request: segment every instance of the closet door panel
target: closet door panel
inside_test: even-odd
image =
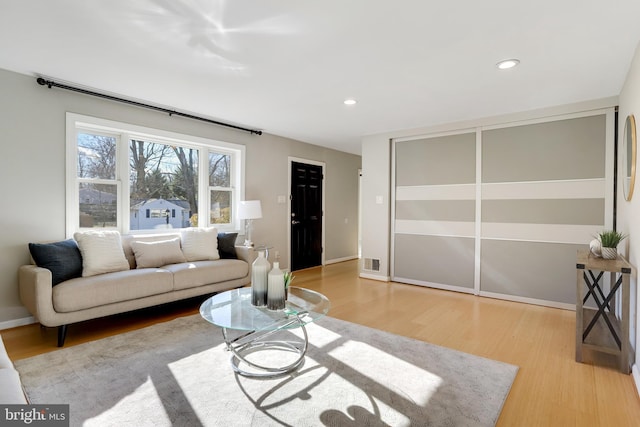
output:
[[[545,301],[550,301],[569,304],[575,304],[575,266],[576,252],[582,245],[492,240],[483,240],[482,245],[481,291],[486,292]]]
[[[482,136],[482,183],[505,182],[519,182],[602,178],[605,174],[605,162],[606,119],[605,115],[585,117],[483,131]]]
[[[476,241],[472,238],[395,234],[395,270],[400,273],[402,278],[434,285],[444,285],[465,288],[472,290],[474,285],[474,259],[475,255],[474,246]]]
[[[405,141],[396,143],[396,186],[433,185],[445,185],[471,183],[475,183],[475,166],[476,162],[475,133],[454,135]]]
[[[482,151],[480,292],[570,305],[575,303],[575,258],[577,250],[586,246],[605,225],[607,203],[606,194],[606,114],[598,115],[482,131]]]
[[[393,269],[393,279],[397,281],[471,292],[474,287],[476,216],[476,132],[404,141],[394,143],[395,171],[395,183]]]

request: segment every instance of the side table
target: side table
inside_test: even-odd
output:
[[[582,354],[584,349],[596,351],[615,355],[619,357],[619,368],[622,373],[629,374],[630,366],[629,320],[630,316],[630,275],[634,269],[620,254],[616,260],[608,260],[594,257],[589,250],[578,250],[577,257],[576,341],[576,362],[582,362]],[[610,273],[610,285],[608,291],[601,282],[606,272]],[[617,294],[621,294],[621,311],[619,319],[616,313],[616,298]],[[596,308],[583,306],[591,299],[595,303]]]

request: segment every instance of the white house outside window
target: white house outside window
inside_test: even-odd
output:
[[[243,193],[242,173],[244,160],[244,146],[147,128],[69,113],[67,113],[67,235],[81,229],[109,228],[118,229],[123,233],[160,232],[164,230],[202,226],[216,226],[219,230],[230,231],[239,229],[235,207]]]

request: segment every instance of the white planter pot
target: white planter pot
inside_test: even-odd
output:
[[[603,247],[601,248],[602,258],[607,259],[616,259],[617,257],[617,248]]]

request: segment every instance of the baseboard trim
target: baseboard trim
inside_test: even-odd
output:
[[[431,282],[427,282],[413,279],[394,277],[393,280],[394,282],[413,285],[455,292],[467,293],[474,294],[474,288],[466,288],[462,287],[443,284]]]
[[[573,304],[563,303],[545,300],[502,294],[490,292],[480,291],[479,296],[510,301],[542,306],[573,311],[575,311],[575,305]]]
[[[382,276],[369,274],[365,273],[360,273],[359,276],[361,278],[370,279],[379,281],[388,282],[390,281],[390,277],[386,276]]]
[[[637,364],[634,363],[632,367],[632,377],[633,377],[636,388],[636,393],[637,391],[638,396],[640,396],[640,372]]]
[[[37,323],[34,317],[33,316],[29,316],[29,317],[18,319],[16,319],[0,322],[0,330],[3,330],[21,326]]]
[[[351,256],[333,259],[331,260],[327,260],[325,261],[325,265],[333,264],[348,261],[360,258],[356,255],[357,256]]]

